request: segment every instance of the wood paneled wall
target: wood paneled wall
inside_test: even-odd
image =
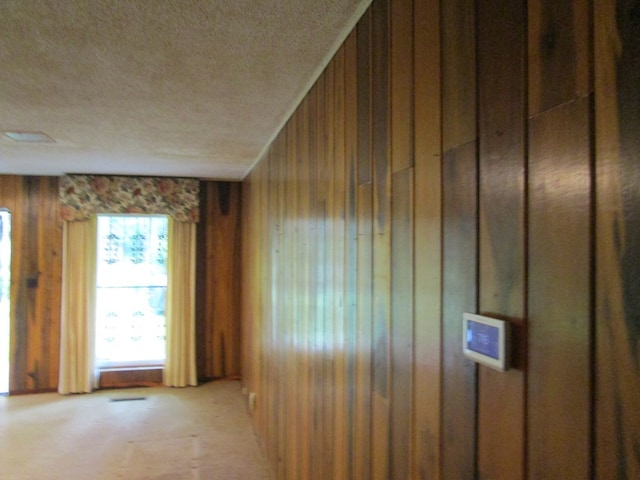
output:
[[[209,181],[200,183],[201,196],[200,201],[201,219],[197,229],[196,345],[198,376],[202,379],[207,379],[240,376],[240,327],[240,187],[239,183]]]
[[[62,270],[62,225],[59,219],[58,177],[14,176],[0,175],[0,208],[8,208],[12,215],[11,317],[10,393],[26,393],[57,390],[59,369],[61,280]],[[240,374],[239,272],[240,230],[240,187],[238,183],[216,182],[201,182],[201,222],[198,227],[197,311],[196,315],[198,372],[201,378],[233,377]],[[149,379],[144,372],[140,378],[127,374],[117,385],[136,384]]]
[[[62,258],[62,224],[59,218],[58,177],[0,176],[0,207],[8,209],[11,213],[12,252],[11,265],[11,279],[10,364],[9,389],[11,393],[23,393],[56,390],[58,381]]]
[[[243,185],[243,299],[244,383],[255,396],[254,425],[278,479],[406,479],[636,478],[640,476],[640,366],[639,345],[640,211],[640,35],[638,2],[623,0],[553,2],[548,0],[502,2],[414,0],[375,0]],[[461,316],[467,310],[507,320],[512,326],[512,368],[504,373],[475,365],[461,355]]]

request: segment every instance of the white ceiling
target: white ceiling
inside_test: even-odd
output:
[[[42,131],[56,141],[51,144],[20,144],[0,133],[0,174],[59,175],[69,173],[180,176],[208,179],[240,180],[249,172],[370,2],[368,0],[0,0],[0,131]]]

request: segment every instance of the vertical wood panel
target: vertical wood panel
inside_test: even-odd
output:
[[[476,139],[476,107],[476,29],[475,2],[464,0],[448,0],[442,3],[442,78],[442,93],[443,115],[442,121],[443,139],[443,152]]]
[[[261,374],[266,377],[269,414],[265,425],[272,441],[269,446],[274,470],[278,478],[282,478],[284,464],[282,452],[284,448],[282,440],[284,428],[281,421],[274,420],[283,418],[282,412],[284,408],[281,392],[283,376],[280,371],[280,360],[277,321],[280,317],[280,299],[273,295],[268,295],[265,300],[267,310],[264,328],[265,354],[265,364],[266,368],[261,370]],[[268,259],[269,269],[268,284],[280,289],[279,280],[281,265],[280,259],[282,247],[282,234],[284,227],[281,223],[282,203],[280,173],[282,166],[281,160],[286,133],[282,133],[276,140],[270,152],[268,167],[264,174],[265,192],[267,199],[266,222],[265,226],[268,242],[264,251]]]
[[[346,177],[345,194],[345,260],[343,268],[345,279],[345,341],[346,367],[346,409],[345,427],[347,431],[347,436],[345,466],[345,479],[354,478],[355,464],[355,448],[357,437],[355,417],[356,411],[356,387],[357,317],[357,166],[357,64],[357,51],[356,34],[354,29],[345,41],[345,84],[344,88],[345,106],[344,116]]]
[[[413,0],[394,0],[390,5],[390,92],[391,98],[390,123],[393,127],[392,150],[392,171],[396,172],[414,165],[413,145],[413,102],[414,98],[413,91]]]
[[[462,356],[462,335],[461,320],[464,312],[475,312],[477,303],[477,271],[478,257],[477,234],[478,230],[477,219],[477,153],[476,142],[470,142],[446,153],[444,157],[443,182],[446,186],[443,195],[443,310],[442,345],[444,374],[442,385],[442,423],[443,427],[442,450],[442,477],[449,479],[474,479],[476,470],[476,416],[477,412],[476,379],[476,365]]]
[[[589,478],[590,462],[590,350],[591,277],[590,246],[590,186],[589,97],[584,97],[534,117],[530,122],[529,197],[529,274],[528,311],[529,347],[528,394],[529,478]],[[568,384],[572,387],[562,395],[558,395]]]
[[[390,112],[389,125],[391,125],[390,146],[391,177],[391,193],[393,197],[390,214],[391,264],[390,368],[390,451],[390,477],[407,478],[411,470],[412,448],[413,338],[413,169],[413,104],[413,39],[412,32],[413,0],[402,0],[390,3],[389,13],[390,17]]]
[[[414,448],[412,478],[429,479],[439,478],[440,473],[441,363],[440,346],[441,324],[441,216],[442,202],[441,144],[440,21],[440,2],[436,0],[414,0],[413,17],[414,53],[414,111],[413,134],[415,159],[414,176],[414,340],[414,391],[413,406],[414,429],[413,442]]]
[[[591,361],[592,278],[590,104],[590,72],[589,15],[588,2],[579,0],[562,4],[540,1],[529,2],[529,115],[537,114],[530,119],[528,172],[529,212],[528,330],[529,334],[527,413],[528,434],[528,478],[590,478],[592,461],[591,448]],[[557,394],[571,384],[563,396]]]
[[[389,474],[389,463],[390,401],[389,397],[390,343],[390,246],[390,204],[389,115],[389,0],[375,0],[372,6],[372,119],[373,143],[372,147],[374,236],[373,243],[373,375],[372,436],[374,453],[372,467],[372,479],[386,479]]]
[[[536,0],[528,3],[529,99],[529,114],[533,115],[589,93],[591,89],[589,66],[590,45],[589,40],[589,2],[585,0],[575,0],[564,2],[549,0]]]
[[[413,422],[412,413],[413,378],[413,183],[413,121],[413,0],[408,0],[392,1],[389,6],[390,84],[390,156],[391,170],[391,194],[393,198],[390,213],[391,264],[390,368],[390,399],[389,476],[396,478],[408,478],[411,471]]]
[[[356,366],[356,412],[354,422],[356,442],[354,448],[354,478],[371,478],[373,434],[372,425],[372,383],[373,299],[373,194],[371,169],[372,161],[371,62],[371,23],[372,11],[370,7],[364,14],[356,28],[357,42],[357,123],[358,134],[357,157],[357,177],[358,181],[357,194],[357,316]]]
[[[299,323],[300,337],[295,349],[298,353],[299,373],[298,391],[301,408],[298,424],[306,424],[311,418],[312,413],[310,405],[311,392],[309,387],[310,355],[309,346],[307,341],[311,316],[310,311],[305,307],[309,304],[312,293],[310,289],[311,283],[311,269],[306,261],[301,265],[300,282],[301,290],[296,321]],[[300,214],[302,218],[310,219],[312,215],[312,195],[310,187],[312,172],[309,147],[310,136],[309,123],[311,103],[310,96],[306,96],[300,107],[300,118],[298,134],[300,138],[298,154],[301,159],[300,166],[299,182],[300,200]],[[299,445],[299,460],[301,476],[309,475],[311,448],[309,437],[306,432],[300,432]],[[301,256],[307,259],[310,253],[310,244],[313,233],[311,222],[307,221],[301,225]]]
[[[371,478],[372,454],[372,372],[372,351],[373,329],[372,319],[373,291],[373,239],[372,184],[358,185],[357,198],[357,213],[358,217],[357,234],[357,338],[356,369],[356,395],[357,401],[355,422],[356,442],[354,455],[356,463],[354,468],[355,478]]]
[[[56,390],[58,381],[59,359],[62,230],[59,216],[58,181],[57,177],[13,176],[0,176],[0,206],[9,208],[12,214],[11,310],[10,327],[10,382],[9,389],[11,393],[25,393]]]
[[[240,264],[240,184],[228,182],[200,182],[201,196],[200,200],[201,220],[198,225],[197,320],[197,364],[199,378],[216,378],[236,376],[240,375],[240,322],[239,311],[240,305],[238,296]]]
[[[477,168],[476,67],[475,2],[453,1],[442,4],[442,100],[444,165],[442,169],[443,195],[443,231],[442,350],[442,451],[441,458],[442,478],[461,479],[475,478],[477,457],[477,403],[476,366],[463,358],[461,350],[461,315],[466,311],[475,312],[477,307],[477,266],[478,260],[477,187],[478,175]]]
[[[480,366],[479,390],[478,447],[478,465],[481,478],[504,479],[523,478],[525,453],[524,434],[524,399],[526,352],[525,321],[525,252],[524,127],[525,113],[524,70],[526,12],[524,2],[510,2],[504,4],[480,2],[478,10],[478,49],[480,181],[480,225],[479,312],[508,320],[512,325],[513,368],[506,372],[499,372]]]
[[[39,359],[33,363],[33,368],[37,372],[34,381],[36,390],[57,388],[59,369],[59,353],[62,261],[62,226],[59,214],[60,209],[58,185],[58,177],[39,177],[39,191],[36,208],[37,224],[37,231],[29,234],[37,235],[38,283],[37,299],[35,305],[34,315],[37,328],[31,333],[38,337],[38,341],[33,343],[37,346]]]
[[[323,433],[323,451],[327,454],[323,457],[322,470],[323,478],[330,478],[333,473],[333,466],[335,451],[335,413],[334,396],[336,392],[336,357],[334,349],[335,345],[336,313],[335,306],[338,294],[334,287],[336,279],[336,266],[334,262],[335,248],[333,238],[337,221],[334,219],[336,198],[335,193],[336,176],[341,175],[336,167],[335,146],[336,129],[335,124],[335,105],[334,101],[335,89],[334,81],[336,64],[332,61],[327,67],[323,76],[325,85],[325,102],[324,102],[326,125],[324,141],[326,168],[326,194],[325,211],[326,219],[322,246],[324,250],[325,260],[322,264],[324,268],[324,281],[321,288],[326,292],[323,316],[323,353],[322,362],[323,370],[322,399]]]
[[[333,306],[334,329],[333,336],[333,356],[335,360],[335,369],[334,416],[333,443],[335,450],[332,478],[339,479],[346,478],[348,463],[346,452],[348,423],[346,373],[347,362],[346,353],[345,294],[346,280],[345,269],[347,240],[345,235],[346,231],[346,213],[345,208],[347,181],[346,173],[347,163],[345,153],[345,46],[339,49],[334,58],[335,67],[333,80],[334,84],[333,113],[334,143],[333,155],[334,159],[333,171],[334,173],[331,216],[333,227],[332,239],[333,249],[332,259],[334,266],[333,283],[332,288],[335,292]]]
[[[391,387],[390,474],[390,478],[408,478],[411,469],[412,443],[413,344],[414,333],[413,322],[413,169],[409,168],[393,174],[392,185],[393,195],[391,233],[392,246],[391,257],[391,292],[392,296],[391,331]]]
[[[596,377],[595,478],[640,478],[640,456],[637,449],[640,439],[640,365],[638,350],[640,331],[638,313],[640,306],[640,207],[640,134],[640,96],[637,91],[640,80],[640,9],[637,1],[621,0],[595,1],[595,67],[596,223]]]
[[[371,58],[372,54],[371,45],[372,9],[370,8],[364,14],[356,28],[357,38],[357,84],[358,114],[357,120],[358,136],[358,185],[372,182],[371,165],[371,118]]]
[[[298,332],[298,325],[295,321],[298,279],[297,261],[284,264],[284,276],[282,280],[282,289],[288,293],[283,300],[278,325],[282,347],[282,360],[285,367],[285,375],[282,381],[282,400],[285,408],[284,412],[285,426],[283,430],[283,445],[285,464],[285,478],[292,479],[298,476],[298,450],[299,428],[297,428],[299,403],[297,399],[297,385],[295,381],[298,371],[296,348]],[[298,115],[293,115],[289,120],[286,126],[286,152],[284,157],[283,178],[283,198],[297,198],[297,184],[290,179],[297,178],[298,169],[296,153]],[[298,203],[284,202],[283,219],[282,223],[284,227],[283,250],[291,259],[298,260],[297,227],[294,222],[286,221],[287,218],[296,218]]]

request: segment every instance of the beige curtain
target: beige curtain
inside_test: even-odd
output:
[[[197,385],[195,341],[195,277],[196,255],[196,224],[181,222],[169,217],[168,255],[167,264],[168,280],[166,306],[166,356],[164,372],[164,384],[173,387],[183,387],[189,385]]]
[[[62,285],[61,326],[60,367],[58,391],[63,394],[91,392],[97,385],[97,377],[95,367],[95,302],[96,280],[96,247],[97,221],[95,215],[86,221],[64,222],[63,229],[63,262]]]

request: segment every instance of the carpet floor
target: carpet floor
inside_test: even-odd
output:
[[[183,389],[161,388],[144,388],[98,391],[88,395],[62,396],[54,393],[6,397],[0,397],[0,480],[64,479],[69,480],[151,479],[158,480],[201,480],[216,479],[269,480],[270,474],[251,427],[239,381],[217,381]]]

